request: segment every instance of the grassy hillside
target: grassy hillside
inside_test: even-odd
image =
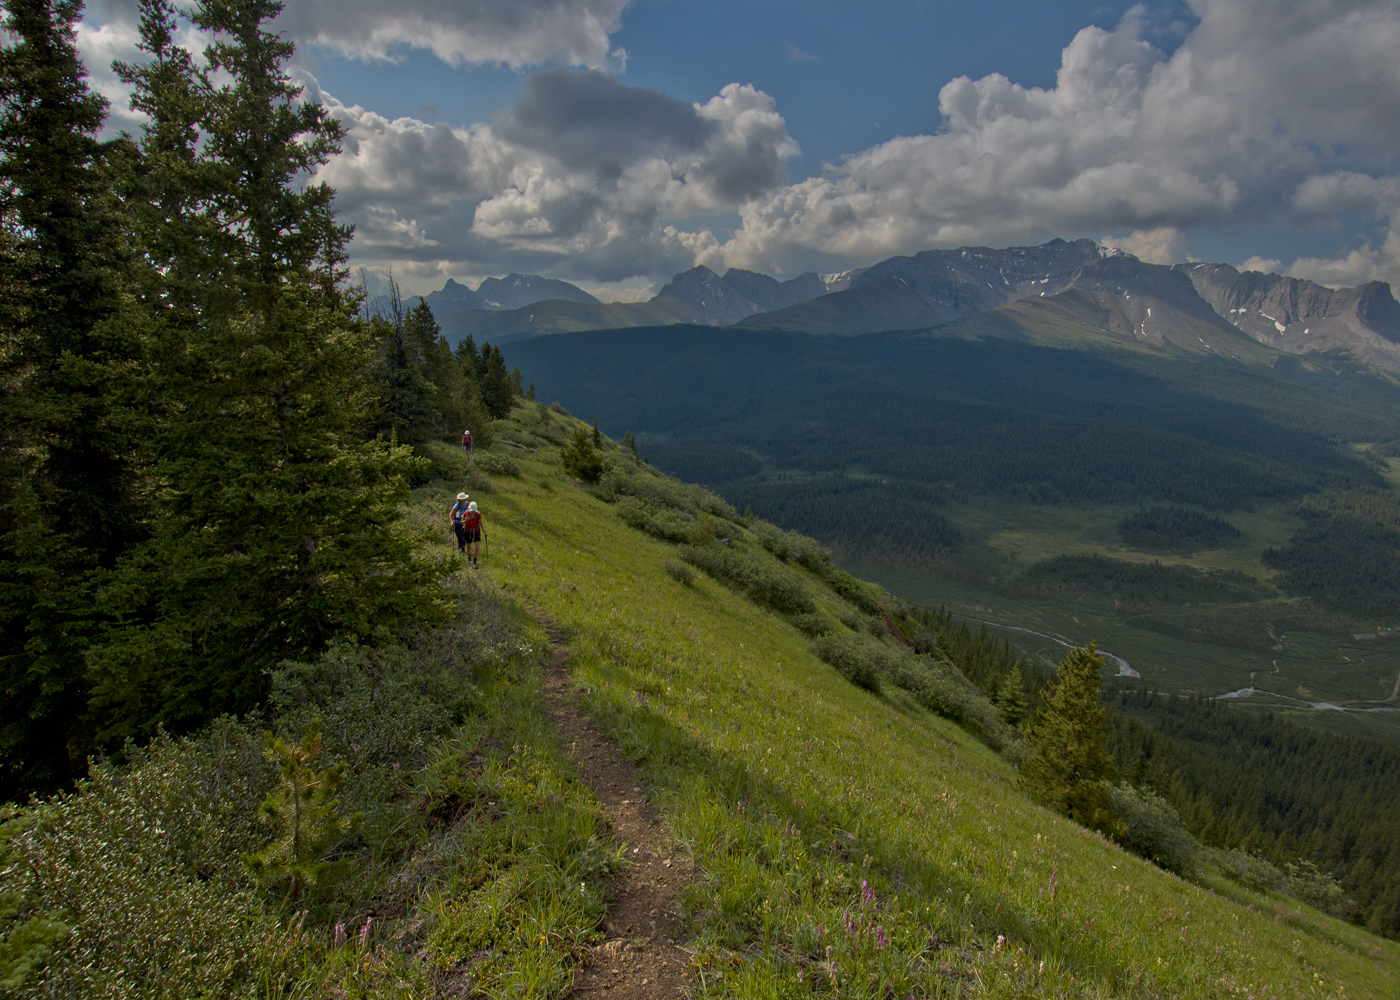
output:
[[[857,686],[813,652],[836,639],[907,668],[922,640],[896,600],[831,568],[808,542],[747,521],[710,494],[661,478],[609,441],[603,453],[624,475],[591,490],[562,474],[557,448],[580,423],[535,405],[496,426],[498,444],[468,471],[452,447],[432,448],[438,479],[415,492],[413,519],[428,546],[453,553],[443,522],[451,496],[464,487],[481,503],[488,537],[481,569],[448,572],[463,612],[456,621],[381,651],[342,649],[278,672],[265,717],[221,723],[188,741],[162,741],[69,796],[0,815],[0,966],[8,996],[562,996],[604,913],[603,876],[624,857],[567,751],[550,732],[537,685],[544,643],[523,608],[552,615],[566,630],[580,699],[638,765],[676,849],[692,856],[699,878],[683,892],[696,997],[884,996],[1218,998],[1393,997],[1400,988],[1400,947],[1292,901],[1207,874],[1194,886],[1035,805],[1018,791],[1015,769],[987,741],[1016,750],[949,668],[937,667],[944,689],[905,678]],[[256,807],[278,783],[256,733],[265,726],[306,748],[312,718],[326,735],[314,768],[345,766],[339,815],[361,817],[332,850],[336,870],[294,899],[283,881],[254,881],[238,858],[272,836]]]
[[[692,851],[705,878],[689,892],[701,995],[786,996],[833,989],[851,996],[891,990],[995,996],[1389,996],[1400,988],[1400,948],[1276,898],[1265,899],[1221,882],[1213,893],[1179,881],[1032,804],[1016,791],[1014,770],[965,730],[920,708],[896,691],[883,698],[857,688],[811,654],[807,639],[783,617],[701,573],[688,586],[666,572],[676,548],[629,526],[600,498],[560,479],[543,426],[530,423],[513,432],[541,452],[514,456],[521,475],[496,479],[498,491],[484,504],[490,533],[489,577],[507,591],[549,612],[569,629],[577,677],[588,702],[643,768],[680,844]],[[793,570],[824,610],[834,614],[839,602],[811,572]],[[883,928],[884,948],[867,928]],[[725,521],[721,533],[743,530]]]

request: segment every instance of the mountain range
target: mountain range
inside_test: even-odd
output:
[[[1055,240],[1039,246],[1001,249],[968,247],[892,257],[866,268],[823,277],[811,271],[784,282],[753,271],[731,269],[722,275],[703,265],[677,274],[650,302],[604,303],[568,282],[521,274],[486,279],[476,291],[452,280],[426,297],[451,342],[467,335],[502,343],[556,333],[686,324],[843,335],[932,328],[981,316],[990,325],[1026,328],[1073,325],[1120,342],[1259,360],[1272,354],[1260,346],[1293,354],[1348,353],[1358,361],[1400,373],[1400,305],[1383,281],[1338,290],[1297,278],[1239,270],[1225,264],[1156,265],[1086,239]]]

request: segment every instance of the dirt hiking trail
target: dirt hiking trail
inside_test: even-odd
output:
[[[576,975],[572,995],[578,997],[606,996],[611,1000],[678,1000],[686,995],[688,953],[676,943],[685,932],[677,893],[694,875],[689,859],[671,853],[664,829],[643,792],[637,772],[618,747],[578,707],[573,697],[570,655],[562,627],[548,615],[536,612],[549,638],[551,650],[542,688],[557,735],[576,761],[585,784],[593,791],[619,840],[625,845],[626,866],[611,876],[608,886],[609,910],[604,921],[605,940],[595,947]]]

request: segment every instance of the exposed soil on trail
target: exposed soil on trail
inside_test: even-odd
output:
[[[625,846],[626,867],[612,876],[608,886],[609,910],[603,927],[607,938],[593,949],[586,964],[577,972],[572,995],[582,997],[606,995],[610,1000],[661,1000],[686,996],[688,954],[676,944],[684,932],[677,892],[694,875],[688,859],[671,855],[661,823],[648,802],[636,771],[620,750],[590,719],[581,713],[573,697],[567,640],[557,621],[539,613],[552,647],[543,687],[556,733],[578,763],[584,782],[593,790],[618,838]]]

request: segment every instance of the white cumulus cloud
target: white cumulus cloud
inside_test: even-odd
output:
[[[1288,3],[1194,3],[1199,22],[1170,57],[1142,38],[1136,12],[1113,31],[1085,27],[1065,49],[1055,88],[1026,88],[999,74],[952,80],[939,93],[944,130],[935,135],[898,137],[744,206],[742,227],[723,250],[727,263],[786,271],[844,261],[860,262],[937,245],[1026,243],[1060,235],[1132,230],[1143,249],[1164,258],[1186,252],[1183,244],[1145,237],[1200,225],[1230,227],[1308,221],[1361,206],[1384,212],[1388,175],[1400,153],[1400,14],[1391,1]]]
[[[550,62],[593,68],[622,68],[626,53],[610,48],[610,37],[620,26],[620,17],[629,0],[452,0],[397,0],[391,4],[375,0],[289,0],[276,26],[300,42],[322,45],[354,58],[386,60],[397,59],[405,48],[425,49],[451,65],[501,64],[518,69]]]

